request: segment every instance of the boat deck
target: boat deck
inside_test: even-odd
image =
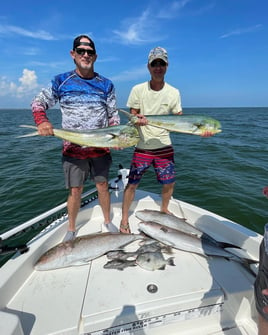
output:
[[[34,271],[33,266],[40,255],[52,246],[61,241],[66,230],[67,218],[40,234],[30,245],[30,250],[25,254],[15,257],[1,269],[0,288],[1,295],[0,310],[0,331],[5,318],[17,316],[17,322],[13,322],[15,331],[4,334],[23,335],[73,334],[108,335],[120,334],[155,335],[172,334],[205,335],[256,335],[257,329],[255,321],[256,313],[254,305],[253,286],[254,276],[241,264],[218,257],[206,257],[174,249],[172,255],[164,254],[165,258],[174,257],[175,266],[167,265],[164,270],[148,271],[136,266],[127,268],[122,271],[102,268],[108,260],[106,255],[92,261],[86,265],[47,271]],[[170,207],[176,215],[189,217],[195,225],[204,228],[209,225],[211,233],[216,236],[219,231],[215,225],[224,219],[216,216],[211,219],[215,228],[211,228],[207,212],[197,213],[192,207],[174,200]],[[100,231],[102,216],[99,206],[93,203],[84,207],[79,214],[79,236]],[[239,226],[236,238],[250,252],[253,259],[258,257],[259,235],[246,239],[244,235],[253,233]],[[133,211],[146,208],[159,209],[159,196],[146,194],[140,191],[138,199],[132,206]],[[117,198],[114,194],[112,201],[113,221],[118,227],[120,221],[122,193]],[[232,243],[232,224],[226,220],[220,223],[227,227],[226,240]],[[138,220],[132,213],[130,220],[132,232],[136,233]],[[135,241],[125,249],[132,251],[139,247],[139,242]]]

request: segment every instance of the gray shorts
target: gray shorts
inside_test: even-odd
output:
[[[255,302],[258,313],[265,319],[268,321],[268,314],[267,314],[263,312],[263,308],[267,305],[268,305],[268,296],[266,296],[262,294],[262,290],[268,288],[268,256],[265,250],[264,244],[264,240],[263,240],[260,246],[260,259],[258,275],[257,275],[254,286],[255,298]]]
[[[62,160],[65,179],[65,183],[67,190],[71,187],[78,187],[83,186],[85,182],[89,176],[96,183],[108,181],[109,175],[109,170],[112,163],[112,158],[109,153],[105,155],[100,157],[84,159],[78,159],[66,156],[62,156]]]

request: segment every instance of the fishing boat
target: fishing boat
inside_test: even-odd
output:
[[[177,199],[172,199],[169,208],[174,215],[183,219],[191,225],[212,236],[215,240],[232,244],[238,247],[227,249],[239,257],[251,260],[249,267],[223,257],[207,257],[194,253],[172,248],[172,255],[175,267],[167,265],[164,269],[149,271],[138,266],[127,267],[123,270],[104,268],[108,258],[105,254],[80,266],[74,266],[45,271],[37,271],[34,267],[39,258],[48,250],[62,241],[67,229],[68,221],[65,203],[0,235],[1,243],[6,242],[2,252],[9,251],[7,242],[10,237],[31,226],[46,222],[47,226],[26,244],[25,248],[17,248],[17,252],[0,268],[0,335],[42,335],[55,334],[105,335],[124,334],[147,335],[221,335],[257,335],[257,314],[255,308],[253,286],[258,267],[259,246],[262,238],[259,234],[221,216]],[[96,194],[96,188],[83,194],[83,202],[78,216],[77,225],[78,236],[100,233],[103,218]],[[134,212],[146,209],[160,210],[161,195],[137,189],[135,200],[131,206],[129,221],[132,233],[139,234],[139,220]],[[119,228],[123,192],[128,170],[120,169],[120,175],[110,181],[112,221]],[[128,251],[136,250],[140,242],[136,240],[123,248]]]

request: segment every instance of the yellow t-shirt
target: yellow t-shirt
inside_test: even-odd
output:
[[[182,111],[180,94],[179,90],[166,83],[165,83],[163,88],[159,91],[155,91],[150,88],[150,82],[144,82],[146,83],[139,84],[133,87],[128,98],[127,105],[130,108],[139,109],[141,115],[151,115],[176,114]],[[143,149],[157,149],[171,144],[171,141],[169,131],[147,125],[138,127],[140,139],[136,147]]]

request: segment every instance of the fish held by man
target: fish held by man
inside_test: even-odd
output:
[[[208,133],[211,135],[214,135],[221,132],[221,125],[219,121],[215,119],[208,116],[202,115],[183,115],[168,114],[166,115],[145,115],[148,122],[148,125],[156,127],[165,129],[171,132],[176,132],[195,135],[204,136]],[[135,124],[139,118],[123,110],[118,110],[122,113],[127,116],[131,123]]]
[[[78,266],[87,264],[88,262],[105,254],[112,250],[117,250],[135,241],[144,238],[139,234],[131,234],[109,233],[99,233],[97,234],[93,234],[77,237],[71,241],[61,243],[53,247],[44,253],[39,259],[35,265],[35,270],[51,270],[73,266]]]
[[[53,128],[54,136],[59,138],[84,147],[98,147],[121,148],[125,148],[129,147],[134,146],[138,143],[139,137],[138,132],[135,126],[131,125],[118,125],[104,128],[88,130],[60,129]],[[19,138],[39,135],[37,131],[26,135],[18,136]],[[37,129],[37,127],[28,125],[21,125],[20,127],[28,128]]]

